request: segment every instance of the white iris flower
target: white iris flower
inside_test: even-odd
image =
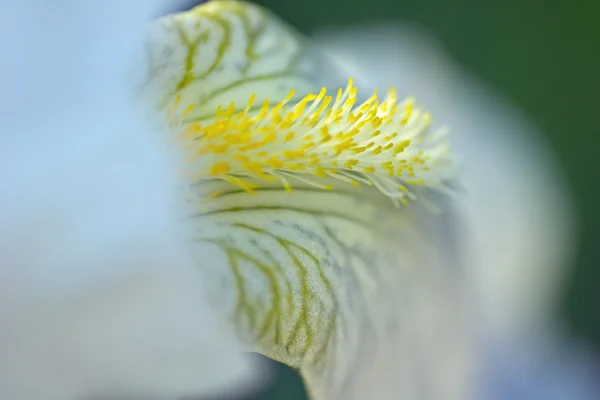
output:
[[[473,172],[486,161],[494,165],[493,185],[502,185],[492,198],[510,195],[516,181],[508,177],[497,146],[492,146],[498,162],[473,158],[469,149],[484,146],[474,138],[456,142],[466,154],[466,184],[473,195],[464,212],[474,235],[467,238],[472,247],[457,250],[452,206],[447,194],[461,178],[444,129],[436,128],[429,113],[411,98],[401,99],[393,88],[371,95],[343,69],[337,69],[288,26],[258,6],[234,1],[213,1],[156,22],[149,32],[145,73],[138,93],[151,121],[166,120],[162,130],[140,116],[125,71],[135,61],[152,8],[150,2],[88,1],[62,0],[54,4],[38,0],[2,3],[3,24],[0,45],[6,61],[2,63],[0,174],[0,398],[24,400],[76,400],[101,397],[164,399],[210,394],[248,381],[249,369],[231,329],[247,348],[299,370],[312,400],[405,399],[457,400],[480,399],[480,343],[474,330],[473,297],[491,318],[490,331],[505,333],[545,310],[528,304],[524,289],[517,290],[508,312],[497,304],[512,282],[532,281],[507,272],[500,288],[476,264],[490,255],[491,243],[508,237],[492,219],[472,222],[487,213],[481,210],[487,181]],[[362,69],[368,80],[389,84],[381,69],[409,64],[382,58],[369,43],[361,48],[373,63]],[[452,98],[432,95],[428,102],[450,106],[444,116],[463,136],[470,126],[460,124],[466,109],[453,109]],[[520,247],[514,247],[511,270],[546,263]],[[423,94],[429,80],[410,79],[415,88],[398,81],[401,94]],[[472,276],[480,276],[489,290],[473,291]],[[540,235],[540,243],[552,243],[556,251],[564,240]],[[467,265],[458,256],[465,250],[476,254]],[[418,76],[428,63],[418,59],[419,67],[406,75]],[[542,217],[517,226],[535,229]],[[544,180],[533,174],[524,188]],[[544,321],[522,331],[537,331]],[[556,223],[561,207],[552,211]]]

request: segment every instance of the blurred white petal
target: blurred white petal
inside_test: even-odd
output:
[[[538,337],[528,341],[507,343],[503,346],[494,347],[489,355],[489,360],[486,366],[486,380],[481,398],[492,400],[597,400],[600,396],[600,383],[597,378],[600,371],[600,365],[598,355],[588,346],[558,337],[550,337],[542,340]]]
[[[248,363],[240,354],[236,343],[205,303],[200,274],[187,255],[177,198],[176,160],[167,151],[159,133],[137,115],[125,73],[141,52],[141,38],[152,10],[150,2],[91,1],[85,2],[63,0],[52,3],[31,0],[2,3],[0,10],[7,23],[2,26],[0,47],[3,51],[0,131],[0,267],[0,398],[26,400],[74,400],[89,396],[141,396],[146,399],[170,399],[234,388],[249,377]]]
[[[536,128],[519,113],[485,85],[459,69],[436,40],[420,29],[407,25],[378,24],[347,30],[324,32],[318,37],[322,44],[349,72],[364,78],[375,87],[394,85],[400,90],[417,96],[430,107],[435,118],[452,128],[450,138],[458,155],[463,157],[461,181],[467,193],[456,202],[466,223],[463,239],[480,298],[483,315],[489,318],[490,329],[503,334],[527,333],[547,323],[557,297],[565,270],[572,262],[574,235],[574,214],[569,193],[561,173],[546,144],[537,135]]]
[[[296,103],[310,92],[319,93],[322,81],[336,92],[335,78],[306,42],[265,10],[245,3],[214,1],[187,12],[167,17],[157,24],[150,39],[149,80],[143,88],[144,97],[173,122],[177,145],[191,148],[190,181],[197,242],[214,244],[214,263],[201,267],[214,294],[214,303],[234,324],[250,348],[299,369],[314,400],[423,398],[453,400],[469,399],[471,368],[468,317],[451,258],[445,251],[448,243],[434,231],[444,219],[425,212],[419,204],[395,208],[389,198],[367,184],[357,187],[332,175],[289,173],[291,188],[279,179],[281,175],[259,163],[260,158],[275,155],[288,162],[294,158],[284,153],[299,140],[311,140],[298,123],[297,138],[281,139],[289,132],[268,130],[280,123],[279,106],[294,116]],[[251,147],[238,146],[238,141],[259,141],[265,132],[273,133],[262,156]],[[274,108],[272,119],[256,117],[264,100]],[[247,104],[255,92],[257,109]],[[294,87],[288,103],[280,103]],[[318,110],[319,102],[307,105]],[[403,124],[392,125],[400,132]],[[339,112],[346,119],[348,109]],[[309,166],[306,155],[300,157]]]
[[[463,156],[462,183],[468,193],[456,201],[463,228],[461,239],[469,273],[464,285],[475,289],[485,348],[480,357],[486,358],[483,399],[593,399],[600,393],[593,383],[594,359],[592,354],[588,358],[570,341],[557,343],[553,339],[558,333],[554,323],[556,301],[561,293],[563,279],[572,262],[575,226],[571,199],[561,172],[546,145],[538,136],[534,126],[490,89],[459,69],[434,38],[416,27],[405,25],[377,24],[346,30],[332,30],[318,34],[318,40],[342,68],[364,80],[366,85],[385,87],[391,84],[422,99],[431,107],[434,116],[452,128],[451,141],[456,152]]]

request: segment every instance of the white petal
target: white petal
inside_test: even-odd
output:
[[[415,27],[389,26],[369,27],[343,32],[329,32],[321,36],[322,43],[341,64],[351,72],[363,75],[377,85],[396,84],[401,91],[409,92],[424,100],[436,118],[451,126],[454,151],[464,155],[463,183],[467,192],[466,197],[457,201],[465,229],[460,240],[466,247],[468,277],[475,288],[480,321],[484,324],[485,349],[479,356],[487,357],[482,370],[486,378],[477,379],[478,386],[485,391],[476,397],[492,399],[596,398],[599,390],[592,377],[597,367],[591,353],[583,359],[572,341],[557,343],[553,339],[557,332],[552,319],[563,276],[572,262],[574,234],[574,215],[570,197],[561,173],[545,143],[537,135],[536,128],[519,113],[485,86],[459,70],[435,40]]]
[[[241,337],[260,352],[300,370],[313,399],[393,399],[397,398],[468,399],[471,387],[471,341],[463,295],[455,285],[460,271],[445,253],[445,244],[432,229],[440,228],[441,220],[422,211],[415,205],[395,209],[385,197],[372,190],[346,192],[341,190],[325,191],[308,186],[295,188],[292,194],[276,187],[259,189],[256,196],[215,183],[223,192],[218,198],[198,205],[199,212],[193,217],[198,221],[196,240],[215,244],[215,253],[222,252],[223,262],[203,269],[215,284],[212,291],[215,301],[239,328]],[[210,192],[217,188],[207,183],[200,189]]]
[[[551,317],[565,270],[571,264],[574,238],[574,221],[571,199],[562,175],[545,143],[538,136],[534,126],[486,86],[460,70],[449,58],[436,40],[415,26],[384,25],[368,26],[345,32],[324,32],[321,37],[322,44],[350,71],[364,76],[374,85],[396,85],[400,91],[412,94],[428,105],[437,121],[448,125],[452,131],[450,138],[457,154],[463,157],[462,183],[467,194],[456,202],[466,223],[463,237],[471,270],[478,288],[482,311],[489,329],[499,335],[523,335],[543,327]]]
[[[205,303],[200,275],[188,259],[177,217],[173,187],[178,183],[163,142],[150,135],[150,128],[137,117],[124,76],[131,57],[151,9],[137,2],[87,2],[63,1],[50,7],[46,2],[44,1],[4,2],[0,9],[10,23],[0,41],[1,48],[9,50],[2,66],[0,108],[7,110],[0,122],[3,134],[0,149],[0,316],[0,398],[26,400],[72,400],[95,395],[128,395],[162,399],[199,394],[237,385],[249,377],[248,363],[238,353],[236,344]]]
[[[200,121],[213,118],[219,104],[225,108],[233,101],[239,109],[244,107],[253,92],[257,95],[255,104],[260,106],[265,99],[281,100],[293,87],[301,96],[310,90],[314,90],[322,76],[326,71],[316,57],[310,57],[305,41],[289,28],[286,24],[274,17],[266,10],[252,4],[233,1],[211,1],[187,12],[168,16],[157,22],[150,31],[148,54],[147,78],[141,96],[162,110],[171,108],[175,115],[180,116],[190,104],[195,108],[181,118],[185,122]],[[178,94],[182,100],[177,101]]]

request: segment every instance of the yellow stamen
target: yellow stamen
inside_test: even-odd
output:
[[[437,188],[450,178],[452,160],[442,136],[429,130],[431,116],[415,105],[412,98],[397,105],[395,89],[390,89],[385,99],[380,102],[376,93],[363,103],[356,106],[357,90],[350,79],[347,88],[338,90],[334,101],[324,88],[317,94],[308,94],[304,98],[289,105],[295,95],[294,89],[279,103],[272,105],[270,99],[265,99],[259,111],[251,111],[257,95],[251,94],[246,106],[238,110],[233,102],[225,108],[218,106],[214,118],[204,125],[194,124],[178,127],[180,142],[187,148],[194,159],[193,168],[205,179],[222,179],[251,193],[264,182],[279,181],[288,192],[294,189],[287,178],[325,189],[333,189],[331,185],[318,182],[328,177],[355,186],[361,183],[372,184],[398,204],[414,197],[406,185],[423,185]],[[181,100],[179,95],[168,112],[172,114]],[[183,113],[187,114],[194,108],[190,104]]]

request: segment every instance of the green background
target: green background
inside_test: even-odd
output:
[[[564,297],[562,316],[576,332],[600,345],[600,269],[597,265],[600,260],[600,189],[599,123],[596,118],[600,115],[598,96],[600,92],[600,0],[579,0],[568,2],[557,0],[505,0],[501,1],[469,0],[257,0],[306,34],[323,27],[345,26],[384,18],[415,22],[430,30],[443,42],[458,61],[489,82],[530,116],[542,129],[562,164],[574,194],[580,221],[580,238],[577,262]],[[259,398],[278,399],[304,399],[301,384],[293,372],[283,368],[274,386]]]

